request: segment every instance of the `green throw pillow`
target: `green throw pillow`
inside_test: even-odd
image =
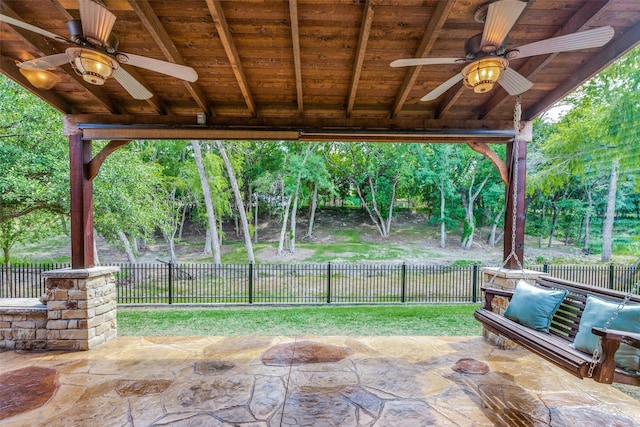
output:
[[[566,296],[567,291],[563,290],[550,290],[530,285],[530,284],[521,279],[516,285],[515,290],[504,316],[521,324],[540,331],[548,332],[551,324],[551,319]]]
[[[619,304],[614,302],[607,301],[588,295],[585,308],[580,321],[578,332],[574,340],[574,347],[579,350],[587,353],[592,354],[598,342],[598,337],[590,332],[593,327],[602,327],[616,310]],[[607,328],[626,331],[640,333],[640,305],[626,305]],[[640,350],[625,344],[621,344],[615,356],[616,365],[621,368],[634,371],[640,370]]]

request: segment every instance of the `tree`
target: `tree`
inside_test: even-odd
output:
[[[212,249],[213,253],[213,264],[221,264],[221,252],[220,241],[218,237],[216,218],[211,195],[211,190],[209,184],[209,180],[205,171],[200,145],[197,140],[192,140],[191,144],[193,148],[195,162],[202,188],[202,192],[206,207],[208,227],[207,241],[211,238]]]
[[[255,258],[251,239],[251,235],[245,209],[237,179],[231,162],[221,141],[216,140],[216,145],[225,163],[229,180],[232,188],[241,220],[246,249],[248,257],[248,261],[251,263],[255,263]]]

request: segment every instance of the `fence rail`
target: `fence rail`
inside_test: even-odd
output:
[[[111,264],[120,267],[116,280],[119,304],[247,304],[370,303],[474,303],[479,301],[481,279],[479,266],[446,266],[402,264],[220,264],[197,263],[191,264],[125,264]],[[546,272],[555,277],[628,292],[640,278],[637,266],[605,265],[544,265],[526,266],[530,270]],[[64,264],[14,264],[9,267],[0,265],[0,298],[38,298],[44,293],[45,287],[42,271],[69,267]]]

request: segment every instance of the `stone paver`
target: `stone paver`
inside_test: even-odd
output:
[[[0,421],[3,426],[265,426],[495,426],[640,426],[640,403],[609,386],[576,379],[524,350],[502,351],[478,337],[205,337],[133,338],[116,338],[95,350],[74,353],[62,352],[26,353],[6,350],[0,352]]]

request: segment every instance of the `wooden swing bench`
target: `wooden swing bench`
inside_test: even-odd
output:
[[[590,377],[589,370],[593,355],[584,353],[573,348],[572,344],[577,333],[581,317],[585,307],[587,296],[591,295],[617,303],[624,301],[625,293],[552,277],[544,276],[536,279],[536,286],[556,290],[564,290],[568,292],[552,319],[549,333],[541,332],[520,324],[492,311],[494,297],[499,296],[511,299],[513,291],[483,287],[485,298],[485,305],[475,311],[475,317],[488,330],[511,340],[579,378],[590,378],[598,382],[610,384],[614,382],[640,386],[640,374],[615,367],[614,355],[620,344],[623,343],[640,349],[640,334],[601,328],[593,328],[592,332],[602,338],[602,350],[599,363],[595,365]],[[629,301],[640,304],[640,297],[633,295]]]

